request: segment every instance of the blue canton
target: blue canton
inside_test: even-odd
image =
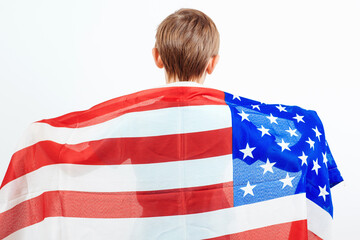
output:
[[[238,206],[272,199],[295,194],[306,193],[306,197],[328,212],[333,217],[333,209],[330,188],[343,181],[326,141],[323,125],[315,111],[307,110],[294,106],[267,104],[230,94],[225,92],[225,100],[230,108],[232,117],[233,165],[233,178],[234,206]]]

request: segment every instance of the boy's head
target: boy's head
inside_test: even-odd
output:
[[[157,30],[155,47],[153,53],[156,65],[161,68],[165,67],[166,74],[168,79],[175,79],[179,81],[192,81],[200,78],[205,75],[205,71],[210,75],[218,60],[218,56],[220,37],[214,22],[206,15],[200,11],[192,9],[180,9],[163,20]]]

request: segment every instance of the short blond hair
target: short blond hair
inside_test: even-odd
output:
[[[156,39],[155,46],[158,50],[169,78],[178,77],[179,81],[190,81],[195,78],[201,77],[204,72],[210,58],[218,54],[220,41],[220,37],[215,24],[207,15],[200,11],[193,9],[179,9],[179,10],[165,18],[157,28]]]

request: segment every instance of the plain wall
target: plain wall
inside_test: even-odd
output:
[[[0,139],[0,179],[2,180],[16,146],[24,131],[30,123],[41,119],[55,117],[72,111],[83,110],[103,101],[132,92],[165,84],[164,73],[155,67],[151,54],[157,25],[169,14],[182,7],[196,8],[204,12],[214,20],[221,35],[220,61],[213,74],[206,78],[205,85],[266,103],[279,103],[287,105],[296,105],[317,111],[324,125],[327,139],[334,157],[345,180],[345,186],[332,188],[335,222],[335,239],[353,239],[358,235],[360,208],[357,202],[360,196],[357,176],[360,168],[358,149],[360,132],[358,122],[360,118],[358,107],[360,100],[359,94],[360,66],[360,1],[289,1],[212,1],[208,0],[174,1],[159,0],[115,1],[104,0],[100,1],[2,0],[0,4],[0,106],[1,110]]]

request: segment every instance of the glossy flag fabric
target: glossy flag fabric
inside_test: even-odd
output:
[[[97,105],[88,110],[70,113],[56,118],[43,120],[31,124],[25,137],[13,156],[0,189],[0,239],[327,239],[331,239],[331,226],[333,211],[330,188],[343,181],[325,138],[324,128],[316,112],[295,106],[265,104],[211,88],[186,84],[170,84],[165,87],[154,88],[119,97]]]

